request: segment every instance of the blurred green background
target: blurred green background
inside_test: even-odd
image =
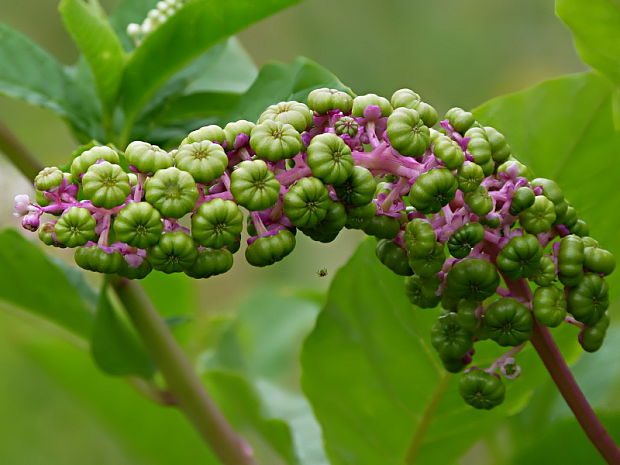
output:
[[[438,0],[429,3],[416,0],[356,1],[308,0],[245,31],[239,37],[258,67],[272,60],[289,61],[302,54],[327,67],[357,93],[373,92],[389,96],[396,88],[412,87],[441,112],[452,106],[473,107],[493,97],[527,87],[545,79],[586,69],[576,55],[568,29],[553,15],[554,1],[524,0],[518,2]],[[138,406],[140,412],[152,412],[146,402],[122,383],[99,374],[85,354],[75,350],[70,338],[40,321],[33,321],[18,312],[0,312],[0,463],[9,465],[195,463],[191,458],[149,450],[148,444],[123,444],[123,432],[142,427],[139,421],[131,422],[124,414],[126,405]],[[198,311],[193,323],[179,333],[181,338],[192,332],[189,350],[198,354],[217,333],[217,323],[241,305],[249,309],[258,289],[267,286],[288,297],[325,289],[337,268],[345,262],[362,238],[358,233],[347,231],[330,245],[316,244],[302,237],[292,256],[268,269],[253,269],[241,259],[228,274],[198,283],[177,276],[163,282],[160,277],[149,278],[148,286],[167,315],[175,315],[175,292]],[[63,122],[50,112],[0,97],[0,117],[45,164],[61,163],[76,146]],[[0,19],[29,36],[68,65],[74,62],[78,54],[57,13],[57,2],[48,0],[0,0]],[[31,191],[29,185],[16,170],[0,158],[0,226],[18,227],[11,213],[13,195]],[[311,306],[290,326],[297,342],[311,329],[317,306]],[[178,430],[194,435],[175,412],[163,411],[153,415]],[[319,279],[316,271],[327,267],[329,276]],[[106,0],[101,3],[110,10],[117,2]]]

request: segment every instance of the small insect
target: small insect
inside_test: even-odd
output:
[[[328,275],[328,271],[327,268],[323,268],[317,271],[317,276],[320,277],[324,277]]]

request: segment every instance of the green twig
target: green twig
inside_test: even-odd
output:
[[[0,120],[0,151],[4,153],[13,164],[23,175],[32,180],[39,172],[43,167],[42,165],[16,137],[4,123]]]

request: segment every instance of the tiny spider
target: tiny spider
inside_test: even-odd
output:
[[[328,275],[328,271],[327,268],[323,268],[317,271],[317,275],[320,277],[324,277]]]

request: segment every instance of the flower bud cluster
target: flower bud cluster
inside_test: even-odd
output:
[[[186,0],[162,0],[156,3],[156,7],[150,10],[144,20],[141,24],[131,23],[127,26],[127,33],[137,46],[144,40],[144,38],[162,24],[178,10],[183,6]]]
[[[54,167],[45,169],[36,177],[37,203],[18,195],[15,208],[27,230],[38,230],[42,242],[59,247],[76,247],[75,262],[85,269],[140,279],[154,269],[167,273],[182,272],[196,278],[206,278],[230,270],[245,226],[248,235],[245,259],[259,268],[280,261],[294,250],[297,231],[319,242],[332,242],[343,228],[360,229],[378,239],[376,255],[394,273],[405,276],[405,291],[413,304],[422,308],[444,308],[432,329],[431,341],[446,369],[451,372],[466,370],[459,385],[465,401],[477,408],[492,408],[505,398],[502,377],[515,378],[521,371],[514,358],[531,336],[535,324],[554,327],[564,322],[580,327],[579,341],[585,350],[594,351],[601,347],[609,321],[606,276],[615,269],[615,258],[588,235],[588,229],[553,180],[535,177],[513,154],[503,135],[493,128],[481,126],[469,112],[453,107],[440,122],[436,110],[411,90],[401,88],[388,99],[372,94],[354,97],[334,89],[316,89],[309,94],[307,104],[291,101],[269,106],[255,122],[240,120],[221,127],[212,124],[191,132],[171,153],[146,142],[134,141],[122,153],[108,146],[95,146],[76,155],[67,174]],[[485,370],[472,366],[475,343],[486,339],[511,349]],[[40,226],[43,213],[55,217]]]

